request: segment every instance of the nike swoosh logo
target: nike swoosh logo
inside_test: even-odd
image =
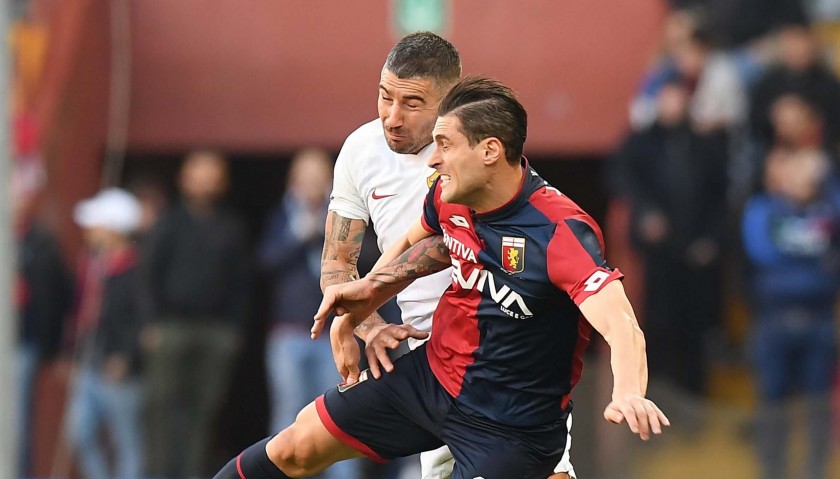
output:
[[[376,190],[374,189],[371,195],[372,199],[377,200],[386,198],[394,196],[396,196],[396,194],[378,195],[376,194]]]

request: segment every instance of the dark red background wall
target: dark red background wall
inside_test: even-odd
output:
[[[375,86],[385,55],[398,37],[393,28],[391,1],[341,2],[322,0],[253,0],[244,4],[240,2],[147,0],[133,3],[133,53],[131,145],[138,147],[185,147],[199,142],[237,149],[284,149],[316,143],[338,147],[348,132],[374,115]],[[592,0],[581,2],[547,0],[523,2],[514,1],[450,0],[450,22],[446,35],[461,52],[465,72],[494,75],[518,89],[532,118],[528,146],[532,152],[599,153],[610,147],[624,128],[627,102],[656,38],[661,10],[660,0],[635,0],[631,2]]]
[[[130,63],[128,152],[181,152],[196,146],[211,146],[238,153],[287,153],[300,146],[321,145],[336,150],[349,132],[375,115],[374,100],[379,71],[389,48],[400,36],[393,25],[393,1],[344,2],[327,0],[250,0],[244,3],[221,0],[148,0],[130,3]],[[548,156],[596,156],[610,150],[625,129],[627,103],[659,35],[659,24],[664,11],[664,0],[589,0],[585,2],[546,0],[444,0],[449,7],[446,35],[461,51],[465,72],[489,74],[506,82],[517,90],[531,117],[527,153]],[[47,202],[70,249],[79,242],[69,216],[72,203],[96,190],[107,138],[111,43],[110,14],[114,3],[103,0],[35,0],[51,10],[51,41],[38,109],[44,127],[43,146],[50,169],[50,197]]]

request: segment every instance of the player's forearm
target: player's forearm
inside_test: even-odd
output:
[[[442,236],[431,236],[420,241],[386,266],[376,271],[371,272],[359,281],[354,283],[350,290],[344,290],[345,298],[352,297],[364,298],[366,309],[357,309],[356,318],[365,317],[367,309],[374,311],[383,304],[403,290],[416,279],[446,269],[451,264],[448,249],[444,243]],[[354,328],[362,322],[353,319]],[[348,291],[357,293],[351,295]]]
[[[325,239],[321,262],[321,271],[320,284],[322,291],[329,285],[340,284],[359,279],[357,264],[365,229],[364,221],[345,218],[334,212],[328,212],[325,228]]]
[[[351,265],[344,262],[335,261],[322,261],[321,269],[320,284],[322,292],[329,286],[337,284],[342,284],[359,279],[359,274],[355,265]]]
[[[370,271],[375,271],[382,268],[398,258],[403,253],[412,246],[407,237],[402,237],[387,249],[380,257]]]
[[[321,265],[320,286],[323,292],[329,285],[342,284],[359,279],[357,264],[365,229],[364,221],[345,218],[334,212],[328,214],[325,230],[325,239]],[[356,327],[355,334],[365,341],[369,331],[376,326],[386,322],[375,312]]]
[[[611,356],[610,360],[614,378],[613,399],[627,395],[633,395],[644,396],[647,388],[647,374],[646,345],[644,335],[634,318],[622,313],[625,317],[617,321],[621,324],[612,328],[605,338],[610,347]]]
[[[423,228],[422,221],[419,220],[410,227],[406,234],[391,245],[380,257],[371,270],[372,271],[377,271],[396,260],[413,245],[431,234]],[[381,324],[385,324],[385,322],[378,314],[374,313],[355,329],[355,334],[362,339],[366,341],[369,333],[376,327]]]
[[[612,281],[606,285],[597,293],[583,301],[580,305],[581,312],[592,325],[605,339],[610,347],[611,363],[614,379],[613,398],[628,395],[645,395],[647,386],[647,368],[645,338],[639,326],[632,308],[620,281]]]
[[[444,243],[443,236],[436,235],[427,237],[419,241],[406,251],[383,267],[368,274],[366,278],[373,282],[373,286],[378,294],[389,294],[394,295],[416,279],[445,269],[452,265],[448,249]]]
[[[337,260],[323,260],[321,274],[320,285],[323,292],[330,285],[345,283],[359,279],[358,271],[355,264],[350,264],[346,262]],[[355,327],[355,334],[365,342],[369,332],[377,326],[386,322],[378,313],[374,312],[363,321]]]
[[[425,229],[423,225],[422,219],[419,219],[409,227],[405,235],[393,243],[379,258],[371,271],[375,271],[387,265],[399,257],[399,256],[421,240],[432,235],[432,233]]]

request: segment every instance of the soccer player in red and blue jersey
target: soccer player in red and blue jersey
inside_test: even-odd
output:
[[[510,89],[492,80],[475,76],[458,82],[442,101],[434,131],[436,148],[428,163],[441,173],[426,201],[422,224],[431,235],[419,241],[398,258],[357,281],[327,288],[312,331],[317,336],[331,310],[338,314],[329,331],[334,348],[341,348],[348,372],[346,384],[329,391],[301,411],[292,427],[247,449],[223,469],[216,477],[246,479],[308,477],[341,460],[364,455],[382,461],[448,445],[456,461],[453,479],[547,478],[564,452],[571,391],[581,374],[583,353],[593,326],[610,344],[614,383],[612,399],[603,415],[616,424],[624,421],[645,441],[670,423],[656,405],[645,397],[647,374],[644,338],[619,280],[621,273],[606,266],[600,229],[586,213],[533,172],[521,156],[527,128],[527,114]],[[359,351],[352,330],[372,312],[415,279],[452,265],[452,285],[444,294],[434,314],[432,340],[385,367],[385,374],[357,370]]]

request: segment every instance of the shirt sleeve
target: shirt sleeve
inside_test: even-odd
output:
[[[742,242],[747,258],[754,263],[766,266],[784,261],[784,255],[779,249],[774,240],[772,233],[772,218],[774,214],[774,200],[768,196],[760,195],[754,197],[749,201],[744,209],[742,224]]]
[[[428,192],[424,201],[424,207],[422,219],[422,226],[429,232],[435,234],[443,234],[439,219],[439,211],[441,202],[440,198],[439,177],[437,177]]]
[[[568,294],[575,304],[580,305],[585,299],[601,290],[603,286],[614,280],[623,278],[622,272],[608,268],[603,253],[604,246],[599,229],[587,218],[573,217],[568,218],[557,224],[554,236],[550,242],[547,251],[548,274],[553,284]]]
[[[353,156],[358,154],[352,146],[349,138],[340,151],[334,169],[333,189],[330,198],[329,211],[333,211],[345,218],[352,219],[361,219],[368,225],[370,217],[366,202],[359,192],[359,187],[353,179]]]

